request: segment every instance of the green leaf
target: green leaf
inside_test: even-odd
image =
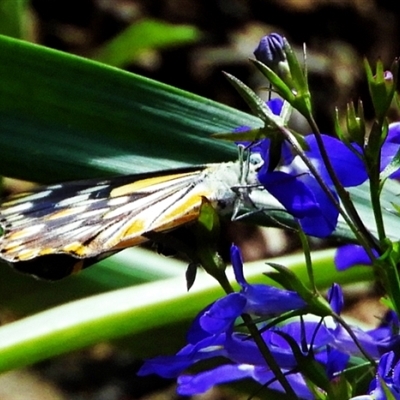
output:
[[[400,147],[391,161],[381,173],[380,175],[380,179],[385,182],[386,180],[389,176],[400,168]]]
[[[212,133],[229,131],[240,125],[260,126],[261,122],[249,115],[190,93],[111,67],[81,58],[6,37],[0,37],[0,144],[1,174],[35,181],[50,182],[115,174],[139,172],[235,159],[236,150],[234,145],[208,138]]]
[[[200,39],[200,32],[195,27],[184,25],[174,25],[161,21],[146,19],[134,23],[127,28],[121,33],[96,51],[93,58],[96,60],[113,66],[122,67],[137,59],[144,51],[167,48],[192,43]]]
[[[191,319],[203,307],[222,295],[222,290],[211,277],[199,270],[195,285],[188,294],[186,290],[183,268],[181,275],[160,281],[113,291],[72,302],[0,327],[0,372],[20,367],[57,355],[93,344],[103,340],[119,338],[128,335],[135,335],[129,342],[137,356],[149,356],[142,342],[134,339],[138,336],[153,340],[152,331]],[[78,279],[83,279],[89,271],[81,273],[78,277],[72,277],[63,282],[51,284],[30,280],[31,288],[27,283],[22,287],[18,286],[19,279],[4,281],[3,269],[0,269],[0,299],[3,307],[9,295],[19,301],[20,305],[32,311],[37,304],[36,299],[54,303],[52,297],[65,290],[65,297],[74,297],[74,288]],[[333,250],[326,250],[312,254],[316,272],[316,280],[319,287],[328,287],[333,280],[341,284],[356,280],[360,282],[373,279],[372,268],[356,268],[337,274],[333,265]],[[268,281],[262,274],[268,269],[264,262],[246,263],[246,278],[249,283]],[[293,255],[270,260],[278,264],[284,263],[301,278],[303,266],[303,256]],[[153,342],[153,352],[158,354],[164,340],[171,340],[171,336],[161,333],[156,343]],[[159,256],[157,263],[161,271],[168,259]],[[68,286],[62,286],[69,280],[73,283]],[[141,263],[138,259],[134,257],[132,262]],[[95,273],[97,267],[91,267]]]
[[[27,35],[27,23],[28,11],[27,7],[28,3],[28,0],[0,0],[0,34],[10,36],[16,38],[25,38]]]
[[[251,129],[253,130],[249,130],[241,132],[237,132],[231,133],[233,132],[219,133],[213,134],[212,137],[222,140],[227,140],[232,142],[245,141],[256,141],[263,137],[263,129]]]
[[[229,131],[240,125],[247,125],[254,128],[260,127],[262,123],[259,119],[220,104],[154,81],[88,60],[6,37],[0,37],[0,93],[0,157],[1,161],[0,172],[6,175],[45,183],[125,173],[145,172],[153,170],[236,159],[235,145],[209,138],[212,133]],[[396,193],[386,184],[383,191],[384,207],[388,225],[387,232],[391,238],[396,239],[398,234],[397,221],[389,211],[397,200]],[[354,188],[355,198],[366,217],[368,228],[374,229],[367,192],[362,188]],[[349,239],[353,237],[345,225],[340,224],[336,235]],[[275,217],[283,223],[290,223],[290,219],[286,213],[279,212]],[[256,220],[271,225],[271,218],[257,215]],[[268,197],[267,206],[276,203]]]
[[[268,262],[267,264],[272,267],[275,271],[267,274],[268,277],[281,284],[285,289],[294,291],[299,294],[309,307],[309,312],[316,315],[325,316],[331,315],[332,313],[329,303],[320,295],[314,292],[304,284],[302,279],[301,279],[289,269],[279,264]]]
[[[177,89],[98,63],[6,37],[0,37],[0,157],[2,174],[44,182],[50,182],[112,174],[140,172],[189,164],[223,161],[236,158],[235,146],[208,138],[211,133],[228,131],[240,125],[247,125],[255,129],[262,125],[259,119],[225,106]],[[179,323],[190,318],[202,307],[221,295],[221,291],[210,277],[198,278],[189,295],[185,290],[184,267],[179,277],[140,285],[143,279],[130,275],[127,260],[118,261],[114,271],[107,268],[111,260],[107,260],[104,265],[95,266],[77,276],[59,283],[49,284],[22,277],[4,266],[0,270],[0,303],[24,314],[42,311],[37,315],[0,327],[0,371],[22,366],[103,340],[121,337],[132,333],[145,335],[152,340],[152,330]],[[372,269],[354,270],[337,275],[332,265],[332,251],[313,255],[313,262],[320,274],[316,273],[317,285],[326,286],[333,280],[339,282],[372,279]],[[261,262],[258,269],[250,267],[249,282],[258,280],[267,267]],[[303,260],[286,257],[275,262],[303,269]],[[134,270],[144,263],[141,258],[133,255],[131,260]],[[163,257],[158,257],[151,263],[163,270]],[[81,300],[76,299],[108,290],[114,290]],[[125,284],[137,286],[114,291]],[[142,342],[131,340],[142,351]],[[143,271],[149,271],[152,265],[143,265]],[[43,311],[58,304],[62,305],[49,311]],[[152,342],[159,349],[161,344]],[[77,300],[64,305],[68,300]]]
[[[252,62],[257,68],[269,81],[282,98],[283,98],[291,104],[295,103],[295,96],[292,92],[291,88],[270,68],[261,62],[257,60],[251,60]]]

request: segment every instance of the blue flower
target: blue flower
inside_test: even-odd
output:
[[[358,327],[354,326],[351,327],[352,332],[365,352],[374,359],[379,359],[381,355],[389,351],[398,349],[400,343],[399,328],[399,321],[395,312],[391,311],[390,310],[377,328],[365,331]],[[336,325],[329,328],[334,340],[331,344],[331,347],[345,354],[358,357],[363,357],[363,355],[351,336],[349,334],[338,322]]]
[[[286,311],[302,308],[306,306],[304,300],[295,292],[261,284],[248,284],[243,275],[243,262],[240,250],[237,246],[231,245],[231,260],[236,280],[241,287],[241,291],[237,293],[232,293],[218,300],[202,313],[199,315],[199,324],[202,329],[209,334],[214,334],[226,331],[232,326],[237,318],[243,313],[252,314],[265,317],[282,313]]]
[[[335,253],[334,262],[336,267],[338,271],[343,271],[353,266],[358,265],[372,265],[371,260],[366,251],[362,246],[354,244],[350,244],[339,247]],[[378,253],[374,250],[372,250],[373,254],[378,258]]]
[[[276,33],[272,33],[272,34],[264,36],[260,41],[257,47],[254,52],[256,59],[261,62],[268,66],[272,69],[280,63],[286,62],[286,55],[284,51],[284,41],[282,36]]]
[[[325,237],[332,233],[336,226],[338,218],[338,209],[319,184],[308,168],[299,157],[293,154],[288,144],[284,142],[281,155],[282,161],[278,170],[269,171],[269,162],[270,140],[264,139],[251,148],[253,152],[257,152],[262,156],[264,163],[257,175],[261,184],[284,206],[287,211],[297,218],[306,234],[319,237]],[[367,179],[367,174],[363,163],[360,158],[350,150],[340,140],[326,135],[322,135],[322,141],[327,149],[332,166],[343,186],[348,187],[360,185]],[[338,199],[331,180],[324,164],[314,135],[309,135],[304,138],[307,146],[305,154],[328,187],[334,197]],[[273,112],[280,112],[283,102],[279,99],[274,99]]]
[[[267,66],[285,82],[292,89],[293,93],[297,93],[301,85],[296,85],[296,81],[300,78],[294,79],[297,76],[292,77],[291,68],[287,55],[291,51],[290,46],[286,39],[277,33],[271,33],[261,39],[257,47],[254,52],[256,59]],[[293,68],[293,61],[292,63],[291,62]]]
[[[341,288],[339,284],[334,283],[329,290],[327,294],[327,297],[330,305],[332,309],[336,314],[340,315],[342,309],[344,304],[344,300],[343,293]]]
[[[292,149],[285,141],[281,148],[281,162],[275,170],[269,171],[269,160],[271,143],[270,139],[263,139],[251,146],[251,151],[260,154],[264,162],[258,173],[258,179],[267,191],[279,201],[290,214],[297,218],[305,233],[312,236],[323,237],[329,236],[336,227],[338,219],[338,209],[304,163],[299,156],[294,155]],[[336,174],[343,187],[352,187],[360,185],[366,181],[368,177],[362,157],[362,149],[356,144],[352,144],[352,149],[336,138],[323,134],[321,138],[328,153],[329,159]],[[334,198],[339,199],[322,158],[315,136],[311,134],[304,138],[307,148],[304,152],[306,156],[327,186]],[[389,126],[388,134],[381,151],[381,170],[385,169],[391,162],[399,149],[400,139],[400,123],[394,123]],[[266,103],[275,115],[280,115],[283,104],[282,99],[276,98]],[[234,132],[242,132],[251,128],[242,125]],[[400,170],[393,172],[391,178],[400,177]],[[244,145],[250,145],[246,141]]]
[[[190,395],[202,393],[217,384],[231,382],[246,378],[250,378],[271,389],[284,391],[266,364],[264,359],[253,339],[247,334],[230,332],[210,336],[200,341],[194,345],[190,343],[174,356],[168,357],[157,357],[146,362],[138,374],[142,376],[154,373],[167,378],[179,377],[177,390],[180,395]],[[302,343],[302,351],[306,355],[310,352],[319,353],[321,360],[328,360],[328,355],[321,354],[332,339],[328,330],[316,322],[306,323],[297,321],[286,325],[274,331],[270,330],[262,333],[262,337],[270,349],[276,361],[286,375],[288,381],[301,399],[314,399],[302,375],[296,372],[297,361],[288,343],[282,335],[287,334],[294,338],[298,343]],[[184,370],[200,361],[221,356],[228,360],[228,363],[209,370],[191,375],[184,374]]]
[[[338,215],[338,210],[322,189],[314,177],[298,156],[291,160],[286,156],[284,167],[284,173],[280,171],[280,176],[276,175],[276,171],[270,172],[267,167],[268,159],[258,174],[259,180],[267,190],[283,204],[288,211],[298,218],[303,230],[310,235],[320,237],[328,236],[336,227]],[[361,149],[353,143],[354,152],[338,139],[322,134],[322,140],[328,152],[329,158],[339,180],[344,187],[351,187],[360,185],[366,181],[368,176],[362,160],[357,154],[361,154]],[[314,135],[309,135],[304,138],[308,148],[305,153],[335,197],[338,198],[328,173],[324,164]],[[389,126],[388,134],[381,151],[381,171],[389,165],[399,149],[400,139],[400,123],[394,123]],[[391,174],[389,178],[396,178],[400,176],[400,169]],[[260,154],[266,156],[267,152],[265,144],[264,151]]]
[[[178,393],[182,395],[190,395],[202,393],[217,384],[231,382],[246,378],[250,378],[262,385],[279,391],[283,390],[266,363],[255,342],[249,335],[233,331],[232,325],[226,332],[210,335],[193,344],[189,344],[174,356],[157,358],[147,361],[139,372],[139,376],[155,373],[168,378],[178,377]],[[350,356],[361,356],[360,352],[346,331],[339,326],[328,326],[321,323],[320,319],[307,320],[303,317],[280,326],[261,331],[261,336],[289,383],[301,399],[314,399],[304,377],[313,365],[305,366],[314,360],[324,368],[327,379],[336,379],[349,364]],[[389,320],[380,327],[367,333],[353,327],[354,333],[361,344],[371,356],[377,359],[384,353],[398,347],[392,334],[393,326]],[[223,357],[227,363],[208,370],[190,375],[185,374],[185,370],[197,363],[207,359]],[[336,286],[332,291],[331,303],[335,303],[340,311],[341,305],[341,290]],[[398,374],[394,382],[398,388]],[[294,353],[293,345],[298,349]]]
[[[391,393],[394,399],[400,400],[400,363],[398,357],[394,352],[388,352],[383,355],[380,359],[378,366],[377,375],[375,379],[371,382],[369,390],[369,394],[372,395],[374,400],[386,400],[387,398],[383,385],[385,385],[387,390]]]
[[[146,361],[138,375],[155,373],[167,378],[178,377],[178,393],[182,395],[190,395],[203,392],[217,384],[230,382],[245,378],[251,378],[257,382],[270,388],[282,391],[282,388],[269,368],[252,337],[247,334],[232,331],[236,320],[243,312],[265,317],[304,307],[306,303],[294,292],[261,285],[252,285],[247,282],[243,274],[243,263],[240,251],[234,244],[231,248],[231,259],[236,279],[242,290],[238,293],[230,294],[210,305],[197,316],[188,334],[188,344],[174,356],[159,357]],[[291,337],[295,342],[301,344],[299,350],[306,358],[309,352],[316,355],[321,363],[329,365],[332,375],[348,358],[343,361],[343,355],[327,347],[335,341],[329,329],[315,321],[295,320],[280,327],[274,327],[267,330],[261,329],[261,336],[270,350],[279,366],[286,375],[289,382],[300,398],[309,399],[313,398],[303,377],[296,370],[298,362],[286,337]],[[217,357],[224,357],[229,363],[209,370],[192,375],[184,375],[185,370],[198,362]]]
[[[226,353],[225,357],[230,361],[230,363],[202,372],[192,375],[181,375],[178,379],[178,393],[182,395],[192,395],[204,392],[217,384],[231,382],[246,378],[250,378],[262,385],[264,385],[271,389],[282,391],[284,390],[276,380],[275,376],[265,363],[263,358],[253,340],[247,335],[236,333],[230,335],[226,335],[225,349]],[[275,359],[282,368],[282,371],[287,374],[286,378],[300,399],[313,399],[314,397],[309,390],[305,381],[301,374],[297,373],[293,370],[296,366],[296,361],[289,347],[282,337],[272,332],[264,332],[262,336],[271,349]]]
[[[283,141],[281,149],[281,162],[277,169],[270,171],[269,166],[270,149],[271,143],[270,139],[264,139],[251,146],[251,151],[260,154],[264,162],[258,173],[258,179],[265,189],[281,203],[288,212],[298,219],[305,233],[316,237],[325,237],[331,234],[336,227],[338,218],[338,209],[316,180],[299,156],[294,155],[290,145]],[[366,169],[361,159],[343,143],[338,139],[325,135],[321,135],[322,140],[328,152],[332,166],[343,186],[348,187],[360,185],[367,179]],[[304,138],[307,148],[305,154],[328,187],[334,197],[338,199],[331,180],[323,161],[314,135],[309,135]],[[283,101],[277,98],[266,103],[274,114],[280,115],[283,105]],[[249,128],[243,126],[236,129],[235,132],[243,132]],[[355,151],[361,151],[354,146]]]
[[[364,357],[348,332],[336,321],[305,315],[281,322],[279,325],[267,324],[269,318],[291,310],[299,310],[307,305],[295,292],[266,286],[249,284],[244,277],[242,257],[239,248],[233,245],[231,249],[231,258],[236,280],[241,288],[240,292],[229,294],[205,308],[196,318],[191,327],[187,337],[189,343],[173,356],[162,356],[146,361],[138,374],[143,376],[154,373],[167,378],[178,378],[178,394],[183,395],[201,394],[217,384],[232,382],[249,377],[263,386],[279,391],[284,391],[267,364],[255,341],[249,334],[234,331],[237,318],[244,313],[259,316],[265,321],[257,324],[261,338],[289,383],[300,399],[313,399],[314,395],[310,390],[308,384],[311,380],[315,386],[319,382],[324,383],[318,390],[322,390],[327,381],[337,378],[351,363],[352,357]],[[368,331],[353,326],[352,331],[365,351],[375,359],[379,359],[382,355],[398,348],[400,343],[399,322],[396,313],[390,312],[378,328]],[[333,310],[339,315],[343,307],[343,295],[340,286],[334,284],[328,293],[328,300]],[[224,364],[189,375],[186,369],[210,359],[224,360]],[[317,382],[313,381],[316,362],[321,369]],[[397,374],[392,385],[397,385]],[[377,393],[378,388],[374,386],[372,390]]]

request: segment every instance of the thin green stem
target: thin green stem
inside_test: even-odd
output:
[[[375,150],[376,149],[369,149],[370,145],[365,149],[364,158],[366,159],[367,169],[370,185],[370,197],[379,239],[382,242],[386,237],[383,218],[380,198],[381,188],[380,172],[381,160],[381,146]],[[381,136],[385,122],[383,118],[376,121],[375,122],[371,130],[370,136]],[[370,146],[378,147],[373,144]]]
[[[247,314],[243,314],[242,318],[246,325],[260,352],[264,358],[268,366],[274,374],[276,378],[290,397],[294,399],[298,398],[280,368],[253,321],[251,317]],[[199,260],[204,269],[217,280],[223,289],[228,294],[233,293],[234,291],[225,273],[225,269],[223,269],[215,262],[215,258],[211,257],[206,257],[202,260]]]
[[[384,224],[381,205],[380,196],[381,189],[380,186],[379,169],[369,174],[370,188],[370,193],[371,203],[377,229],[379,240],[382,241],[386,238],[386,234]]]
[[[385,259],[383,265],[378,262],[378,266],[381,265],[381,271],[376,267],[375,272],[379,277],[392,303],[395,310],[399,315],[400,311],[400,282],[399,271],[397,263],[398,257],[396,254],[389,254],[392,252],[396,253],[396,250],[392,249]]]
[[[312,264],[311,255],[308,239],[306,235],[304,233],[300,225],[298,223],[298,233],[301,243],[304,254],[307,271],[308,276],[310,281],[310,285],[314,293],[318,292],[317,291],[317,288],[315,283],[314,272]]]
[[[376,365],[375,361],[364,349],[352,329],[343,318],[339,315],[335,313],[332,313],[332,315],[343,327],[352,339],[355,344],[366,359],[374,366]]]
[[[268,366],[271,370],[278,381],[280,383],[287,394],[291,399],[298,399],[298,397],[284,375],[272,354],[261,335],[257,327],[254,323],[250,315],[246,314],[242,314],[242,318],[251,335],[257,346],[264,358]]]

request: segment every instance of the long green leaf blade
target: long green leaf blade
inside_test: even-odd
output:
[[[235,147],[227,143],[208,138],[211,133],[228,131],[239,125],[261,125],[256,118],[220,104],[160,83],[99,63],[7,37],[0,37],[0,152],[2,174],[35,181],[50,182],[120,173],[130,173],[227,160],[235,158]]]
[[[0,372],[23,366],[60,354],[87,346],[103,340],[117,338],[132,334],[139,334],[192,318],[200,309],[222,295],[222,290],[212,278],[204,274],[200,273],[192,290],[187,294],[183,275],[179,277],[114,291],[66,304],[7,325],[0,328]],[[373,279],[372,268],[354,268],[338,275],[333,266],[333,250],[328,250],[312,254],[316,269],[316,280],[319,287],[329,287],[335,274],[335,281],[342,284],[356,280],[360,281]],[[299,274],[299,278],[306,282],[306,274],[303,268],[303,255],[294,255],[269,261],[284,264]],[[246,264],[248,272],[246,275],[249,282],[272,282],[261,274],[269,269],[264,262]],[[136,345],[134,339],[132,344],[140,354],[142,343]],[[156,343],[158,350],[160,343]]]

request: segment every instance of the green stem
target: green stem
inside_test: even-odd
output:
[[[382,241],[386,238],[386,236],[383,218],[381,210],[380,193],[381,192],[380,187],[379,169],[375,170],[375,167],[373,172],[369,174],[370,186],[370,193],[371,203],[377,229],[379,240]]]
[[[352,339],[355,344],[366,359],[374,366],[376,365],[375,361],[364,349],[359,341],[357,337],[354,333],[352,329],[341,316],[335,313],[332,313],[332,315],[343,327]]]
[[[242,314],[242,318],[248,329],[259,350],[263,356],[268,366],[289,397],[294,400],[298,398],[293,389],[287,380],[276,361],[261,335],[258,329],[254,323],[250,315],[246,314]]]
[[[366,152],[365,157],[367,164],[367,170],[370,183],[370,197],[376,225],[379,239],[382,242],[386,237],[383,218],[381,208],[380,196],[381,190],[380,173],[381,147],[378,152],[372,151],[372,156],[370,158],[371,152]],[[382,132],[384,121],[383,119],[376,122],[371,132]]]
[[[399,272],[397,262],[393,260],[391,256],[389,256],[388,261],[390,262],[386,262],[383,269],[383,273],[378,275],[383,283],[385,289],[389,297],[393,304],[395,310],[398,315],[400,314],[400,283]],[[384,276],[382,280],[382,275]],[[379,270],[375,272],[379,272]]]
[[[265,342],[249,314],[243,314],[242,318],[246,325],[260,352],[264,358],[268,366],[274,374],[276,378],[290,397],[294,399],[298,398],[284,375]],[[223,268],[215,262],[216,258],[207,256],[200,261],[204,269],[216,279],[227,294],[233,293],[234,291],[225,273],[225,269]]]
[[[301,243],[304,254],[306,267],[307,269],[307,273],[310,281],[310,285],[314,293],[317,293],[317,287],[315,282],[314,271],[312,264],[311,255],[308,239],[304,232],[299,224],[298,225],[298,233]]]

